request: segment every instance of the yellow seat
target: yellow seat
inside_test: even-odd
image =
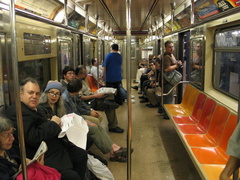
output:
[[[197,97],[199,93],[199,90],[195,88],[194,89],[191,85],[187,85],[183,98],[182,103],[180,104],[165,104],[165,108],[170,116],[188,116],[192,115],[192,114]]]
[[[205,164],[201,165],[205,173],[205,177],[206,176],[208,180],[218,180],[221,173],[225,166],[225,165],[226,164],[222,165],[208,164]]]

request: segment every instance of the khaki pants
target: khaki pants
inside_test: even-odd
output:
[[[155,90],[155,88],[148,88],[146,92],[147,97],[149,101],[152,105],[158,105],[156,104],[160,103],[160,101],[161,97],[157,96]]]

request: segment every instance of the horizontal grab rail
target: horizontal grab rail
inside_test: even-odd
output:
[[[167,96],[168,95],[180,84],[188,84],[190,82],[194,84],[198,84],[201,85],[201,83],[200,82],[190,81],[180,81],[180,82],[173,86],[168,92],[163,94],[163,96]],[[162,96],[162,94],[158,94],[156,93],[157,96]]]

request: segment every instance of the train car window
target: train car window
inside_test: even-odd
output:
[[[96,57],[94,57],[94,52],[93,52],[95,48],[94,47],[94,42],[91,40],[92,39],[86,36],[83,36],[83,65],[86,66],[87,72],[88,73],[90,73],[91,65],[91,59]]]
[[[25,55],[33,55],[46,54],[50,54],[51,52],[51,36],[41,35],[40,34],[24,33],[24,49]]]
[[[58,55],[58,59],[60,63],[59,64],[60,68],[59,66],[59,75],[63,74],[62,73],[62,69],[63,70],[65,66],[69,66],[74,67],[73,61],[72,58],[72,41],[69,39],[63,39],[59,38],[58,41],[58,48],[59,50]],[[60,76],[59,78],[61,78]]]
[[[18,63],[19,75],[19,81],[21,81],[26,78],[29,77],[35,78],[39,83],[42,89],[45,87],[49,79],[51,79],[50,66],[50,59],[38,59],[40,60],[23,61]]]
[[[204,61],[203,50],[204,52],[203,43],[203,38],[194,38],[192,39],[191,40],[191,47],[190,64],[190,79],[191,83],[200,88],[202,88],[203,84],[204,76]]]
[[[235,27],[235,28],[219,30],[215,33],[215,37],[214,58],[214,64],[213,68],[214,72],[213,77],[213,84],[214,88],[236,99],[238,99],[239,94],[240,72],[240,27]]]

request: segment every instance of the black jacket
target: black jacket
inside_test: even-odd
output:
[[[60,171],[61,170],[72,168],[72,164],[69,156],[67,147],[64,144],[61,139],[58,138],[58,134],[61,132],[61,128],[54,122],[48,120],[44,117],[37,111],[31,109],[22,102],[22,111],[24,130],[24,134],[26,150],[26,154],[27,158],[32,159],[38,148],[41,142],[41,141],[45,141],[48,147],[48,151],[45,154],[45,165],[52,167]],[[11,107],[6,110],[6,116],[13,121],[15,127],[17,127],[16,110],[14,103]],[[13,147],[19,153],[19,143],[17,135],[19,133],[15,132],[15,139]]]
[[[15,160],[17,164],[15,164],[7,160],[7,159],[0,156],[0,179],[3,180],[10,180],[13,175],[17,172],[19,167],[20,161],[19,157],[15,154],[10,151],[6,151],[6,152],[10,159],[14,159]]]

